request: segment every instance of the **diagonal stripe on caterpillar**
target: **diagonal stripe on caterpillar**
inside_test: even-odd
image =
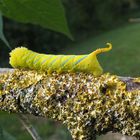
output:
[[[55,72],[59,73],[66,72],[82,72],[91,73],[95,76],[99,76],[100,75],[103,73],[103,70],[99,63],[97,59],[97,54],[99,54],[103,52],[106,52],[112,49],[112,45],[110,43],[106,43],[109,47],[98,49],[89,54],[83,55],[58,55],[44,54],[40,54],[27,49],[28,48],[23,47],[19,47],[14,49],[10,54],[10,64],[15,68],[20,68],[25,69],[25,68],[38,70],[41,71],[45,71],[49,73]]]

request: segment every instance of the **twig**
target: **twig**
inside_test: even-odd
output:
[[[134,23],[139,23],[140,22],[140,18],[131,18],[130,17],[129,22]]]
[[[32,136],[33,140],[41,140],[41,138],[34,127],[32,125],[29,120],[29,119],[26,115],[20,114],[18,114],[19,118],[19,119],[22,124],[26,129],[31,136]]]

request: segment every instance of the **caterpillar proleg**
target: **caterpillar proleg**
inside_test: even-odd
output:
[[[55,72],[59,73],[68,72],[82,72],[91,73],[95,76],[98,76],[102,74],[103,72],[103,70],[99,63],[97,59],[97,54],[99,54],[105,52],[106,52],[112,49],[112,45],[109,43],[106,44],[110,47],[102,48],[98,49],[89,54],[81,55],[60,55],[44,54],[40,54],[27,49],[28,48],[23,47],[19,47],[14,49],[10,54],[10,64],[15,68],[22,68],[33,69],[50,73]]]

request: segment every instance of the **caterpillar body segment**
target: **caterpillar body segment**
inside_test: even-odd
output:
[[[95,76],[98,76],[102,74],[103,72],[103,70],[99,63],[97,59],[97,54],[108,51],[112,49],[112,45],[109,43],[106,44],[110,47],[106,48],[104,48],[98,49],[93,52],[89,54],[83,55],[60,55],[44,54],[40,54],[27,49],[28,48],[22,47],[20,47],[13,50],[10,54],[10,64],[15,68],[20,68],[25,69],[23,68],[33,69],[41,71],[44,71],[48,73],[57,72],[57,73],[70,72],[82,72],[91,73]]]

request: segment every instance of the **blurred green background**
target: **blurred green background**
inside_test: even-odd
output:
[[[28,24],[24,24],[20,23],[4,18],[4,33],[13,49],[18,46],[25,46],[32,50],[43,53],[64,54],[82,54],[89,53],[98,48],[105,47],[106,43],[109,42],[113,44],[113,50],[107,53],[102,54],[98,57],[100,62],[103,67],[105,72],[111,72],[111,73],[123,76],[140,76],[140,55],[139,57],[140,51],[140,0],[105,0],[107,1],[99,0],[63,0],[70,29],[74,37],[74,41],[70,40],[65,36],[59,33],[53,32],[39,26]],[[11,140],[30,140],[32,139],[25,129],[21,124],[17,116],[13,114],[11,115],[1,112],[0,115],[0,139]],[[71,136],[66,127],[61,125],[60,123],[54,122],[51,120],[46,120],[41,118],[29,117],[35,128],[36,128],[43,140],[71,140]],[[0,67],[10,67],[9,62],[9,53],[10,51],[1,40],[0,45]],[[98,140],[117,140],[125,138],[127,140],[131,140],[128,138],[119,136],[115,136],[111,135],[103,136],[99,137]]]

